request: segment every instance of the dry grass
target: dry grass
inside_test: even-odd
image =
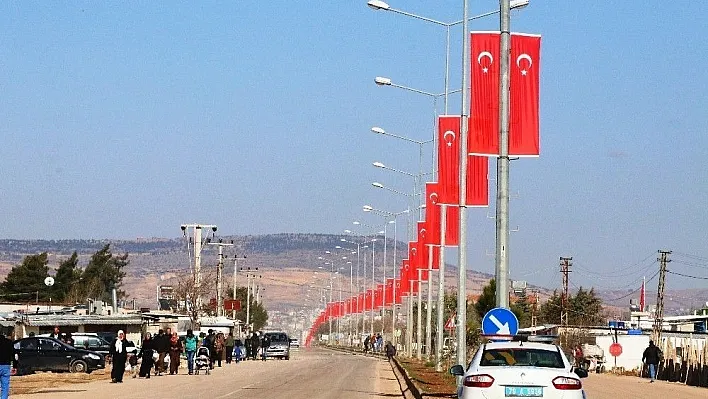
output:
[[[54,388],[76,384],[87,383],[93,381],[106,380],[110,380],[110,370],[96,370],[90,374],[82,373],[63,373],[39,372],[31,375],[21,376],[13,376],[11,379],[11,387],[10,391],[11,395],[40,393],[50,388]]]

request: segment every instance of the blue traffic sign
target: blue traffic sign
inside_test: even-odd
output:
[[[512,311],[504,308],[494,308],[486,313],[482,321],[482,333],[485,335],[517,335],[519,324],[517,318]]]

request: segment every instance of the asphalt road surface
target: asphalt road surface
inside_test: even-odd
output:
[[[211,375],[188,376],[184,367],[177,376],[164,375],[147,379],[132,379],[127,375],[122,384],[112,384],[106,380],[48,388],[39,393],[24,395],[13,395],[13,398],[51,399],[64,398],[78,399],[117,398],[133,399],[140,398],[187,398],[214,399],[237,398],[262,399],[285,398],[289,399],[374,398],[399,398],[403,397],[397,380],[388,362],[374,358],[315,349],[302,349],[291,353],[291,360],[248,361],[213,369]]]
[[[622,376],[618,376],[607,374],[591,374],[588,378],[583,380],[583,385],[588,399],[650,399],[654,398],[665,399],[704,399],[708,398],[708,388],[690,387],[683,384],[658,381],[651,383],[646,379],[636,377]]]

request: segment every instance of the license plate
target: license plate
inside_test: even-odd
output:
[[[513,386],[505,386],[505,397],[543,397],[543,387],[535,387]]]

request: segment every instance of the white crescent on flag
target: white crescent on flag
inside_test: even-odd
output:
[[[443,138],[447,145],[448,146],[452,146],[452,144],[454,141],[456,136],[454,131],[448,130],[443,134]],[[448,137],[452,137],[449,139],[448,141]]]

